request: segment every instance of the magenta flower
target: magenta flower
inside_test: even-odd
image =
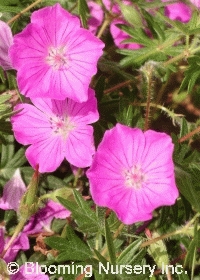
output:
[[[24,251],[30,248],[29,241],[27,236],[25,233],[21,233],[14,241],[9,248],[3,258],[7,263],[13,261],[20,250],[22,250]],[[3,251],[10,239],[10,237],[5,238],[4,235],[4,229],[2,228],[0,228],[0,255]]]
[[[9,26],[9,25],[4,22],[0,20],[0,65],[4,70],[8,70],[13,69],[10,59],[8,55],[8,51],[10,46],[11,46],[13,42],[13,38],[11,30]]]
[[[31,17],[31,21],[22,32],[14,36],[14,43],[10,49],[10,56],[14,67],[17,71],[17,79],[19,88],[22,94],[31,98],[40,97],[46,97],[59,100],[63,100],[67,97],[79,102],[83,102],[87,100],[88,96],[88,89],[91,78],[97,71],[97,62],[102,53],[104,44],[89,31],[80,27],[80,22],[78,18],[70,14],[58,4],[53,5],[55,6],[43,8],[33,13]]]
[[[117,19],[115,19],[111,22],[110,27],[110,32],[113,38],[115,45],[119,48],[134,49],[138,49],[142,47],[140,44],[136,43],[123,43],[124,40],[132,38],[125,32],[118,27],[117,28],[117,24],[127,24],[121,12],[119,5],[115,4],[110,0],[103,0],[103,4],[105,5],[106,9],[110,11],[117,16]],[[132,3],[130,1],[124,0],[121,2],[125,5],[132,5]]]
[[[11,280],[28,280],[26,279],[33,280],[48,280],[49,278],[49,276],[44,274],[44,273],[42,270],[42,269],[38,263],[28,262],[26,262],[26,264],[21,266],[19,270],[16,274],[11,275]]]
[[[97,109],[97,103],[93,89],[88,89],[88,101],[81,103],[77,103],[70,99],[67,99],[63,101],[48,99],[36,98],[31,100],[34,105],[28,104],[20,104],[14,107],[15,110],[23,110],[17,114],[11,117],[11,120],[15,137],[17,141],[24,145],[31,145],[26,151],[26,157],[34,169],[39,163],[39,172],[51,172],[56,170],[64,159],[65,157],[71,164],[82,168],[90,166],[92,162],[92,157],[95,151],[93,141],[93,128],[90,124],[98,120],[99,116]]]
[[[143,46],[137,43],[123,43],[124,40],[132,38],[129,35],[118,27],[117,28],[117,24],[126,24],[126,21],[122,20],[113,20],[110,26],[110,31],[113,38],[115,44],[118,48],[131,49],[138,49],[142,47]]]
[[[90,1],[89,0],[88,5],[90,12],[90,18],[88,20],[88,27],[90,31],[94,34],[95,34],[98,28],[102,23],[103,19],[103,11],[100,5],[92,1]]]
[[[165,15],[168,17],[172,20],[177,20],[182,22],[185,23],[189,21],[191,17],[192,12],[190,8],[190,7],[185,4],[180,2],[178,2],[170,4],[165,7]],[[162,2],[166,2],[169,0],[162,0]]]
[[[200,7],[200,0],[191,0],[189,1],[199,9]]]
[[[0,199],[0,209],[7,210],[14,209],[12,210],[18,211],[19,206],[21,198],[25,192],[26,191],[26,187],[21,177],[19,167],[15,172],[13,176],[5,185],[3,189],[3,195]]]
[[[54,218],[60,219],[64,219],[70,216],[71,214],[72,213],[59,203],[49,200],[46,205],[38,211],[35,215],[31,217],[29,222],[28,223],[24,228],[23,232],[27,234],[32,234],[39,233],[43,231],[47,231],[52,232],[51,229],[51,223]]]
[[[174,171],[174,167],[172,159],[173,145],[171,139],[168,135],[150,130],[143,132],[139,129],[117,124],[115,127],[106,132],[98,148],[91,166],[86,174],[89,179],[91,194],[96,204],[100,206],[108,207],[116,212],[119,219],[126,224],[131,224],[140,221],[145,221],[152,218],[152,211],[159,206],[174,204],[179,192],[175,184]]]

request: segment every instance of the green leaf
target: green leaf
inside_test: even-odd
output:
[[[193,206],[195,210],[199,212],[200,210],[200,187],[198,183],[199,181],[200,171],[196,170],[193,173],[188,167],[187,170],[184,170],[184,168],[179,166],[180,167],[176,166],[175,168],[175,172],[177,185],[181,193],[190,203]]]
[[[78,12],[80,16],[82,24],[84,28],[87,28],[87,20],[89,12],[89,9],[86,1],[84,0],[78,0]]]
[[[21,4],[19,2],[19,0],[3,0],[2,5],[5,6],[11,5],[12,6]]]
[[[24,164],[27,161],[24,154],[25,154],[25,149],[24,147],[20,148],[14,155],[14,140],[13,135],[8,135],[4,138],[6,139],[6,143],[1,142],[0,149],[1,156],[0,161],[0,172],[2,177],[8,179],[10,179],[12,176],[16,168],[18,168]]]
[[[117,114],[116,118],[119,123],[132,127],[133,117],[134,112],[134,108],[133,105],[130,104],[130,100],[124,98],[120,98],[119,105],[119,114]]]
[[[193,57],[188,58],[188,62],[189,64],[187,69],[184,74],[185,74],[185,76],[183,80],[179,89],[179,92],[183,90],[187,87],[188,93],[191,93],[196,83],[199,82],[200,78],[200,72],[199,68],[200,64],[200,57],[197,55],[191,56]]]
[[[169,17],[164,16],[161,12],[157,11],[156,17],[157,15],[161,20],[166,22],[172,26],[177,32],[177,36],[178,34],[178,33],[182,33],[184,35],[188,35],[190,34],[189,29],[186,24],[176,20],[173,20],[169,19]]]
[[[59,251],[59,255],[57,256],[56,261],[61,262],[71,260],[83,261],[88,259],[92,257],[93,255],[88,246],[74,233],[73,229],[69,226],[67,226],[66,231],[66,238],[58,237],[49,237],[45,239],[45,243],[52,248],[53,248]]]
[[[144,16],[146,21],[147,21],[148,27],[148,28],[153,36],[155,38],[159,39],[160,42],[164,41],[166,33],[165,30],[165,24],[164,26],[163,21],[159,20],[154,16],[145,11],[145,10],[146,9],[142,10]]]
[[[9,100],[11,98],[11,94],[1,94],[0,97],[0,104],[2,104]]]
[[[163,265],[165,266],[169,264],[169,259],[166,246],[163,240],[160,240],[156,242],[149,245],[148,252],[153,258],[155,262],[156,263],[158,268],[161,269]],[[156,238],[160,236],[157,232],[153,232],[152,234],[152,238]]]
[[[143,240],[139,239],[133,242],[127,247],[126,248],[120,255],[117,259],[117,264],[132,264],[135,260],[135,256],[139,249],[140,249],[140,244],[141,246],[142,241]]]
[[[181,121],[181,127],[179,137],[180,138],[189,133],[188,124],[188,122],[184,119],[186,118],[182,118]]]
[[[116,262],[116,254],[114,245],[113,240],[113,238],[111,234],[109,226],[107,222],[107,220],[105,220],[105,233],[106,243],[110,259],[111,264],[115,264]]]
[[[103,257],[96,249],[92,249],[94,250],[94,252],[101,263],[105,266],[106,266],[106,265],[108,261],[108,260]]]
[[[187,254],[185,259],[184,266],[189,266],[189,267],[191,270],[191,279],[195,278],[194,277],[194,274],[195,266],[197,262],[197,249],[199,248],[200,242],[200,230],[197,230],[197,224],[196,222],[194,229],[194,238],[191,242],[187,251]]]
[[[191,280],[188,275],[187,273],[188,272],[183,269],[182,270],[182,273],[177,274],[178,280]]]
[[[75,200],[77,202],[67,201],[67,200],[60,197],[56,197],[66,208],[72,212],[72,216],[73,216],[78,226],[78,230],[82,231],[86,233],[95,233],[99,231],[99,227],[96,215],[89,205],[76,190],[74,190],[74,194]]]
[[[8,12],[17,13],[21,12],[22,8],[11,6],[6,6],[0,5],[0,11],[3,12]]]
[[[150,46],[149,47],[145,47],[140,49],[134,50],[134,52],[131,50],[126,50],[122,49],[117,51],[119,53],[120,53],[127,56],[120,61],[120,66],[125,67],[137,65],[139,66],[147,60],[163,61],[167,59],[167,56],[158,49],[157,50],[157,46],[154,47]]]
[[[11,160],[7,163],[6,167],[8,166],[10,168],[17,168],[23,165],[27,161],[25,155],[25,148],[23,147],[19,149],[14,155]]]
[[[1,146],[1,168],[5,167],[13,157],[14,153],[14,139],[12,135],[8,136],[7,135],[6,141],[7,139],[7,143],[5,144],[2,143]]]
[[[158,42],[158,41],[151,38],[147,36],[147,35],[143,29],[141,28],[135,28],[122,24],[118,24],[115,26],[117,26],[122,30],[129,34],[133,40],[133,42],[135,42],[143,45],[147,47],[151,47],[152,48],[157,46]],[[129,49],[130,53],[134,51]],[[127,49],[126,51],[128,51]]]

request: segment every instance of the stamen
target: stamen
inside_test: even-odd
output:
[[[70,131],[71,131],[75,128],[75,124],[71,121],[69,117],[65,116],[66,117],[55,116],[50,118],[51,127],[54,134],[57,134],[61,135],[65,140],[68,136]]]
[[[48,51],[48,56],[47,54],[46,60],[47,64],[49,64],[53,69],[58,70],[64,66],[67,62],[66,54],[65,53],[65,47],[50,47]]]
[[[134,165],[131,169],[127,170],[124,171],[125,183],[126,186],[129,187],[137,189],[140,189],[145,181],[146,180],[146,176],[142,170],[140,166],[136,165]]]

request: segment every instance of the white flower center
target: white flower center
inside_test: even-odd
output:
[[[75,128],[75,124],[71,121],[69,117],[65,116],[66,117],[55,116],[50,118],[51,127],[54,134],[58,134],[62,136],[63,139],[66,139],[71,131]]]
[[[58,70],[64,66],[67,62],[67,58],[65,52],[65,47],[50,47],[48,50],[48,54],[46,58],[47,65],[48,63],[53,69]]]
[[[129,187],[137,189],[140,189],[145,181],[146,181],[146,176],[142,170],[140,166],[136,165],[135,164],[132,168],[124,171],[125,183],[126,186]]]

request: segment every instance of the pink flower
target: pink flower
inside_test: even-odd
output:
[[[19,270],[16,274],[11,275],[11,280],[28,280],[26,279],[33,280],[48,280],[49,278],[49,276],[44,274],[44,273],[42,270],[42,269],[38,263],[28,262],[26,262],[26,264],[21,266]]]
[[[108,207],[116,212],[119,219],[126,224],[131,224],[140,221],[148,220],[152,218],[152,211],[159,206],[174,204],[179,192],[175,184],[174,171],[174,167],[172,159],[173,146],[171,139],[168,135],[150,130],[143,132],[139,129],[117,124],[115,127],[106,132],[95,154],[93,162],[86,174],[89,178],[91,194],[96,204],[100,206]]]
[[[67,97],[79,102],[83,102],[87,100],[88,96],[88,87],[92,76],[97,72],[97,62],[102,53],[104,44],[89,31],[80,27],[80,22],[78,18],[70,14],[58,4],[53,5],[55,6],[43,8],[33,13],[31,17],[31,21],[22,32],[14,36],[14,43],[10,49],[10,56],[14,67],[17,71],[18,86],[22,94],[31,98],[40,97],[46,97],[59,100],[63,100]]]
[[[189,1],[199,9],[200,7],[200,0],[191,0]]]
[[[92,157],[95,151],[93,141],[93,128],[90,124],[98,120],[99,116],[97,109],[97,102],[92,89],[88,89],[88,101],[81,103],[77,103],[70,99],[67,99],[63,101],[48,99],[36,98],[31,100],[34,105],[28,104],[20,104],[14,107],[15,110],[22,110],[17,115],[12,116],[11,120],[15,137],[17,141],[24,145],[31,145],[26,151],[26,157],[34,169],[39,163],[39,172],[51,172],[56,170],[64,159],[65,157],[71,164],[82,168],[90,166],[92,162]]]
[[[8,51],[10,46],[11,46],[13,42],[13,38],[11,30],[9,26],[9,25],[4,22],[0,20],[0,66],[5,70],[13,69],[10,59],[8,55]]]
[[[94,34],[96,33],[98,27],[102,24],[103,18],[103,11],[100,5],[92,1],[89,1],[88,4],[88,6],[90,10],[90,17],[88,21],[88,27],[90,31]]]
[[[7,251],[3,258],[7,263],[13,261],[20,250],[22,250],[24,251],[30,248],[29,242],[28,238],[26,234],[22,232],[21,234],[17,236],[17,237],[11,245]],[[3,251],[10,239],[10,237],[5,238],[4,235],[4,229],[2,228],[0,228],[0,255]]]
[[[27,234],[33,234],[42,232],[43,230],[51,232],[51,223],[54,218],[59,219],[64,219],[70,216],[71,214],[72,213],[59,203],[49,200],[46,205],[38,211],[35,215],[31,217],[29,222],[28,223],[24,228],[23,232]]]
[[[137,43],[123,43],[124,40],[132,38],[129,35],[118,27],[117,28],[117,24],[126,24],[126,21],[122,20],[113,20],[110,26],[110,31],[112,35],[115,45],[119,48],[134,49],[138,49],[142,47],[143,46]]]
[[[3,195],[0,199],[0,209],[7,210],[14,209],[12,210],[18,211],[19,206],[21,198],[25,192],[26,191],[26,187],[21,177],[19,167],[15,172],[13,176],[5,185],[3,189]]]
[[[118,48],[137,49],[141,48],[142,47],[140,44],[134,43],[123,43],[124,40],[132,38],[129,35],[118,27],[117,28],[117,24],[127,24],[127,23],[121,13],[121,11],[119,5],[115,4],[109,0],[103,0],[103,4],[105,5],[106,9],[110,11],[114,14],[118,16],[117,19],[115,19],[111,22],[110,27],[110,32],[113,38],[115,44]],[[124,0],[121,2],[125,5],[131,5],[131,2],[129,1]]]
[[[189,21],[191,17],[192,12],[191,11],[190,7],[185,4],[180,2],[178,2],[170,4],[165,7],[165,15],[171,19],[172,20],[177,20],[182,22],[185,23]],[[162,2],[166,2],[169,0],[162,0]]]

